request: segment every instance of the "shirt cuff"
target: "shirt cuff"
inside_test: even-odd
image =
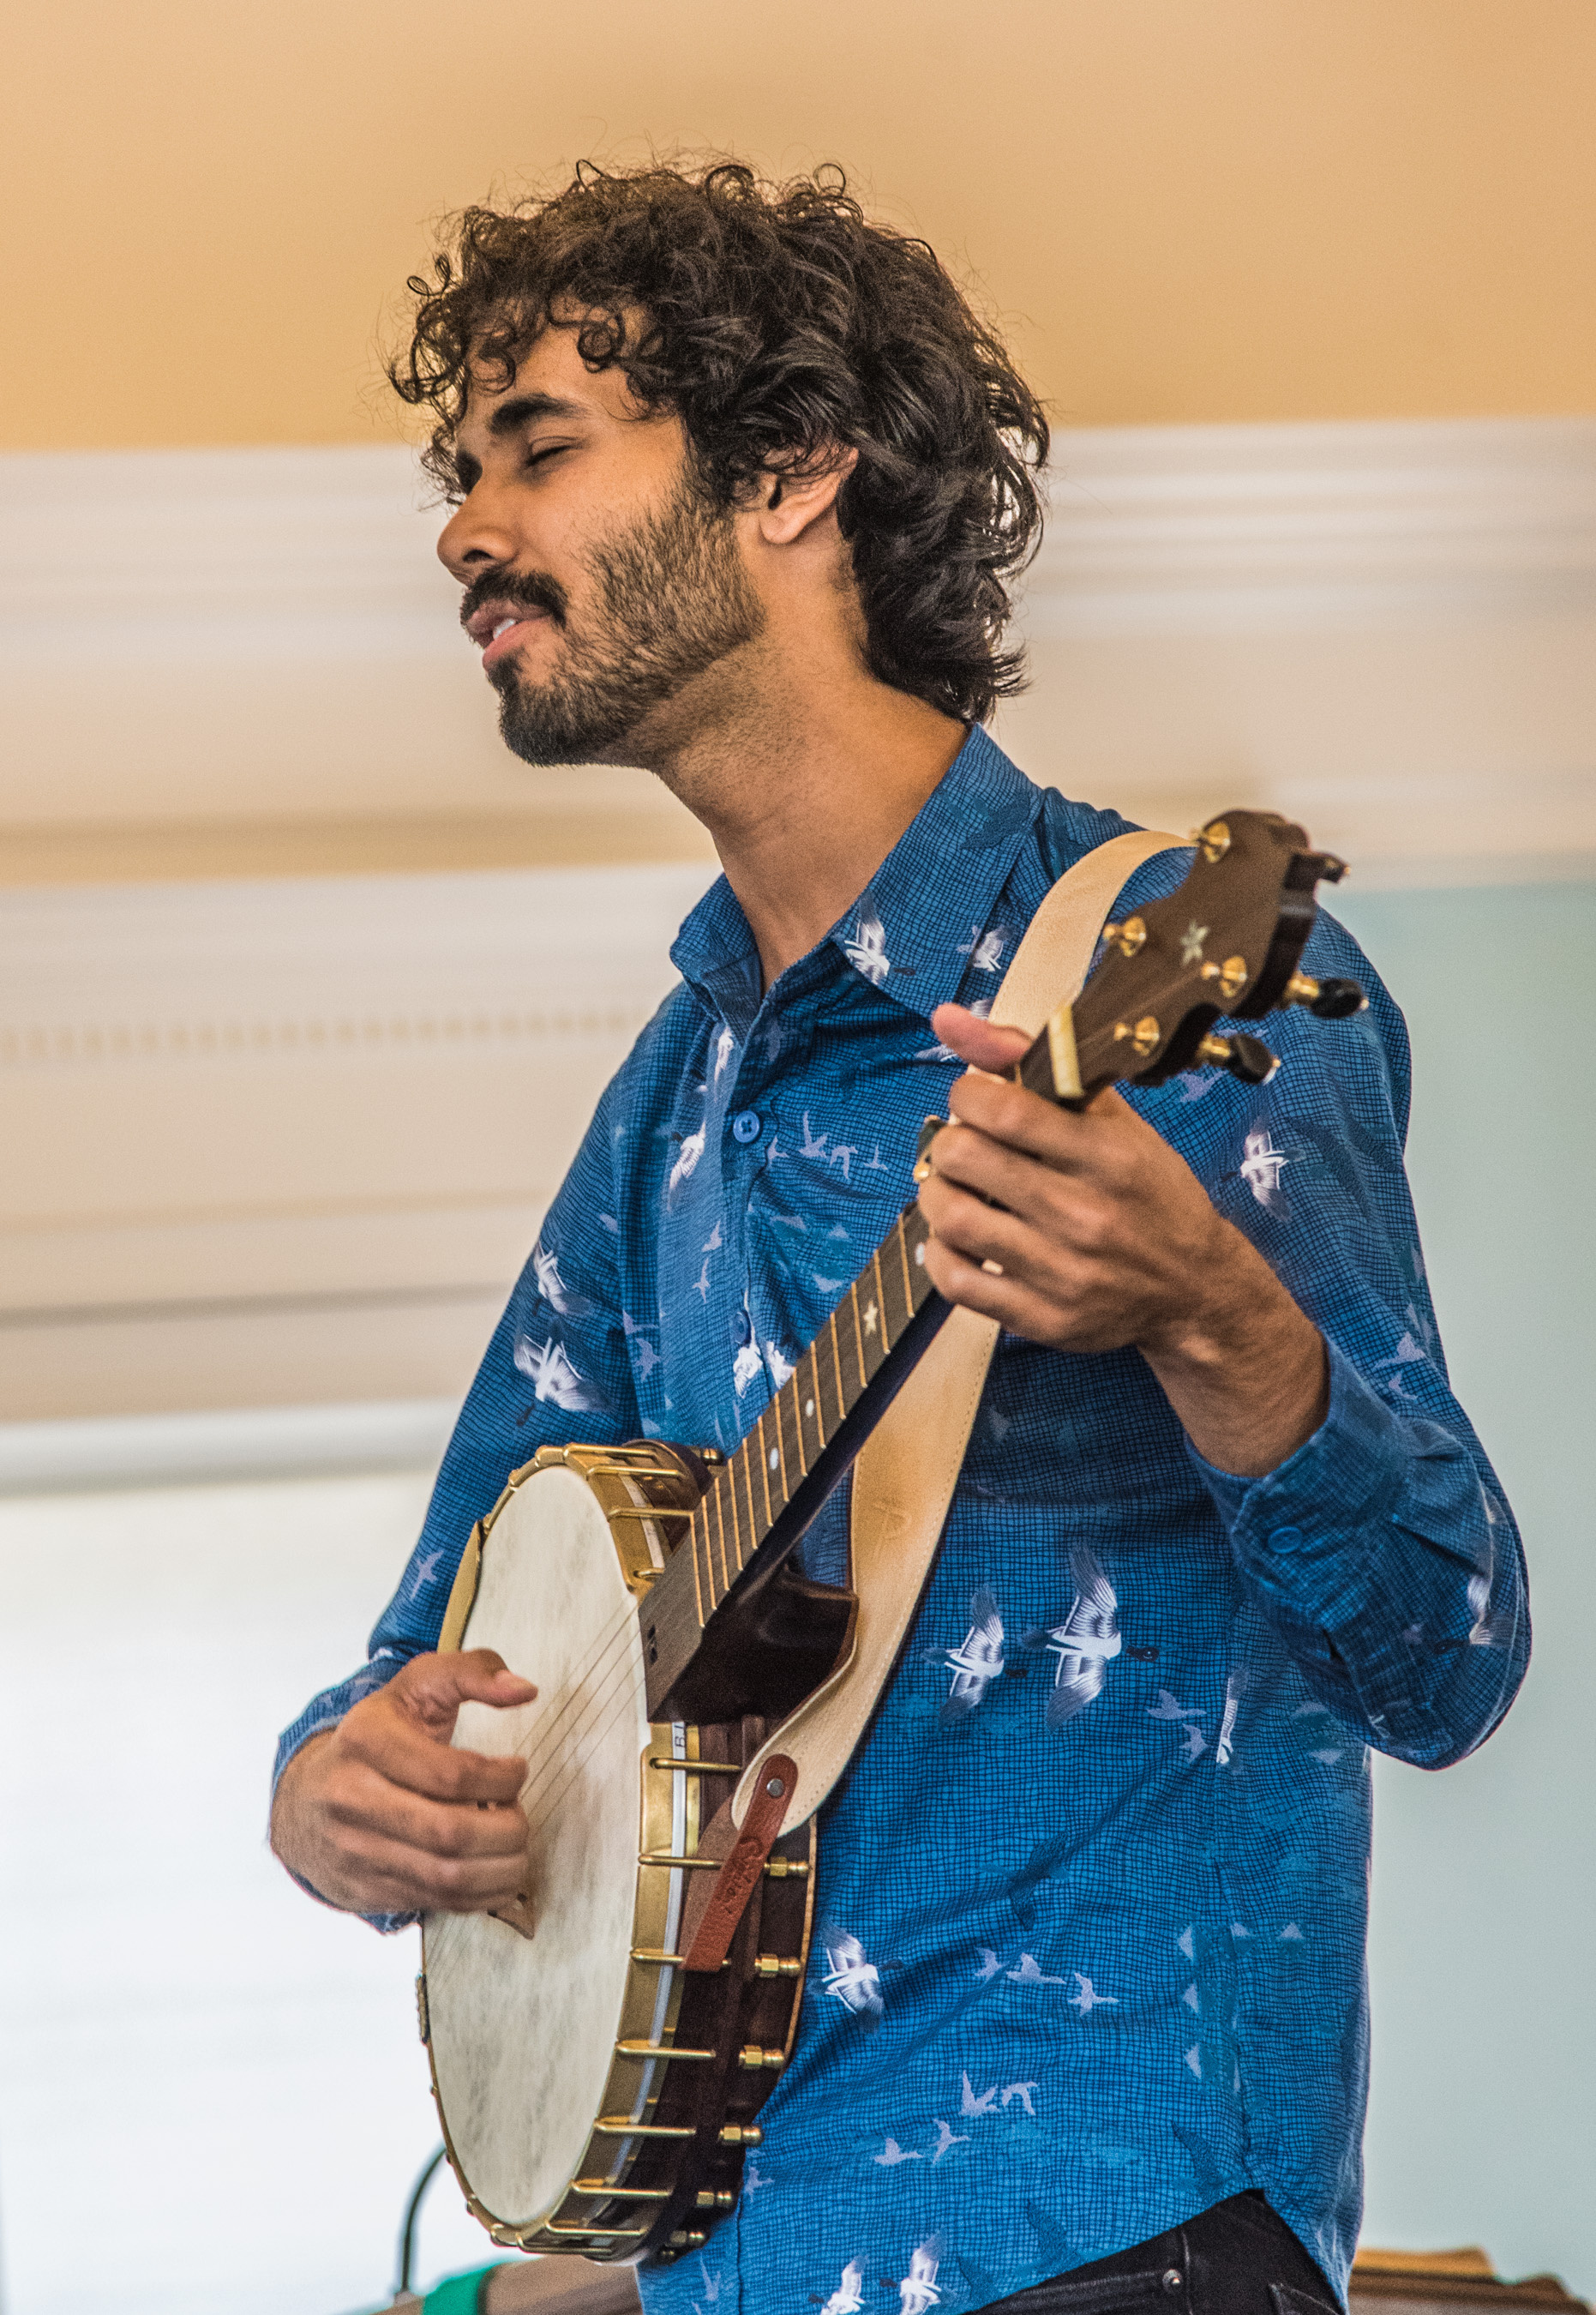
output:
[[[379,1654],[363,1672],[336,1690],[324,1692],[279,1740],[271,1781],[271,1800],[274,1805],[278,1785],[290,1762],[311,1739],[337,1726],[352,1704],[386,1682],[400,1669],[403,1660],[395,1655],[389,1661]],[[421,1916],[415,1912],[355,1916],[384,1933],[391,1933],[416,1923]],[[330,1910],[343,1911],[347,1909],[334,1906],[309,1882],[284,1862],[284,1869],[304,1892]]]
[[[1330,1403],[1323,1424],[1294,1453],[1270,1473],[1250,1477],[1228,1473],[1207,1462],[1188,1441],[1188,1450],[1236,1546],[1247,1556],[1294,1555],[1344,1542],[1350,1533],[1390,1512],[1399,1496],[1409,1462],[1407,1444],[1400,1420],[1333,1341],[1327,1341]]]

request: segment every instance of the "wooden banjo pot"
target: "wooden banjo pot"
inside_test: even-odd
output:
[[[611,2260],[679,2257],[736,2199],[745,2151],[761,2143],[757,2115],[795,2038],[811,1929],[815,1823],[782,1829],[794,1772],[778,1752],[768,1756],[740,1833],[727,1798],[745,1762],[832,1668],[849,1638],[854,1595],[802,1576],[794,1548],[949,1312],[924,1271],[925,1225],[910,1202],[732,1456],[652,1441],[542,1448],[472,1533],[449,1601],[439,1647],[491,1646],[540,1690],[524,1707],[461,1707],[454,1743],[488,1754],[519,1753],[528,1833],[526,1891],[502,1915],[430,1913],[417,2005],[448,2155],[471,2209],[498,2244]],[[1153,1085],[1183,1069],[1214,1066],[1262,1083],[1276,1063],[1256,1039],[1211,1033],[1222,1014],[1252,1020],[1285,1003],[1338,1018],[1362,1007],[1356,983],[1312,980],[1297,969],[1316,911],[1314,884],[1343,870],[1277,815],[1237,811],[1207,825],[1182,889],[1104,933],[1106,954],[1074,1007],[1060,1007],[1014,1074],[1027,1087],[1076,1106],[1115,1078]]]

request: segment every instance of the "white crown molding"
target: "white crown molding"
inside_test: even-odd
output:
[[[1025,625],[1038,634],[1212,634],[1404,616],[1422,619],[1596,605],[1596,417],[1081,430],[1057,437],[1047,537],[1025,589]]]
[[[1108,630],[1125,617],[1198,616],[1199,598],[1225,597],[1222,616],[1277,616],[1284,597],[1298,616],[1327,596],[1378,612],[1397,599],[1444,608],[1461,600],[1592,599],[1596,593],[1596,417],[1332,422],[1059,430],[1054,438],[1047,534],[1026,590],[1029,621]],[[432,552],[442,518],[407,448],[386,446],[0,455],[0,669],[107,667],[401,664],[420,658],[472,671],[475,656],[454,620],[455,590]]]
[[[1020,599],[1034,676],[1029,697],[1001,721],[1038,776],[1141,814],[1270,793],[1312,795],[1362,862],[1421,875],[1424,856],[1589,853],[1596,661],[1596,417],[1060,430],[1056,439],[1049,528]],[[620,768],[532,774],[509,758],[433,547],[439,520],[403,446],[0,457],[0,688],[12,743],[0,775],[0,826],[312,824],[454,815],[518,813],[567,830],[556,857],[682,856],[695,832],[658,782]],[[1515,787],[1513,826],[1464,841],[1447,810],[1480,781]],[[1360,795],[1413,788],[1392,826]]]

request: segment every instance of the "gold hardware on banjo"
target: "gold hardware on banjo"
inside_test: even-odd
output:
[[[654,1441],[541,1448],[472,1534],[452,1591],[439,1646],[488,1645],[539,1683],[531,1705],[461,1707],[455,1743],[524,1760],[528,1872],[523,1895],[501,1916],[432,1914],[425,1921],[418,2012],[449,2155],[471,2209],[499,2244],[607,2259],[678,2257],[735,2201],[745,2151],[761,2144],[757,2112],[794,2045],[812,1925],[814,1823],[785,1824],[797,1773],[778,1748],[764,1755],[742,1824],[732,1822],[730,1792],[769,1733],[826,1679],[850,1640],[854,1595],[801,1575],[794,1554],[804,1530],[950,1313],[923,1267],[927,1231],[914,1203],[906,1209],[731,1457]],[[1343,872],[1277,815],[1237,811],[1199,832],[1195,861],[1179,891],[1106,930],[1102,963],[1074,1007],[1059,1007],[1013,1074],[1045,1097],[1077,1106],[1117,1078],[1146,1086],[1205,1066],[1262,1083],[1276,1063],[1254,1036],[1213,1033],[1223,1014],[1252,1021],[1289,1002],[1335,1019],[1362,1006],[1355,983],[1315,980],[1297,970],[1315,915],[1315,882]]]

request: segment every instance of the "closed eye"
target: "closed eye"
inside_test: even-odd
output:
[[[569,443],[557,443],[550,445],[539,445],[528,450],[523,461],[523,471],[528,471],[542,465],[576,446]]]

